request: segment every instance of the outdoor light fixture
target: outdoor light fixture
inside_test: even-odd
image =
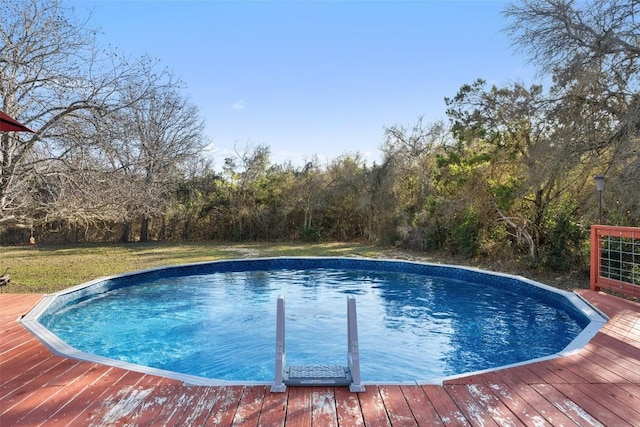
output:
[[[602,192],[604,188],[604,184],[605,178],[603,175],[595,175],[594,178],[595,183],[597,191],[598,191],[599,207],[599,224],[602,224]]]

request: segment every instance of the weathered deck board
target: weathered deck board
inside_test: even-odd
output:
[[[113,386],[126,372],[112,368],[107,368],[103,374],[91,384],[86,386],[74,399],[70,399],[65,405],[60,407],[58,410],[49,420],[52,424],[67,425],[71,425],[77,417],[82,425],[87,425],[86,419],[81,416],[91,414],[90,408],[94,402],[98,402],[101,396],[109,390],[111,390]]]
[[[364,420],[366,426],[391,426],[390,422],[388,418],[385,406],[377,386],[372,385],[365,388],[365,392],[359,393],[358,396]]]
[[[624,414],[624,421],[636,426],[640,426],[640,401],[619,387],[615,384],[587,384],[579,389],[582,393],[593,398],[615,414]],[[629,408],[635,409],[629,412]]]
[[[265,427],[273,427],[284,426],[284,424],[287,406],[288,394],[286,393],[271,393],[267,390],[263,404],[258,425]]]
[[[311,426],[311,395],[312,387],[306,387],[302,388],[294,387],[288,388],[288,395],[287,414],[285,420],[285,424],[294,427]]]
[[[200,426],[205,425],[210,415],[215,402],[219,399],[223,389],[219,388],[205,387],[187,387],[177,400],[182,410],[181,413],[176,414],[175,421],[172,419],[167,420],[165,425],[186,426]]]
[[[357,393],[352,393],[345,387],[340,387],[334,389],[334,396],[336,400],[336,406],[338,421],[338,425],[345,427],[360,427],[365,425]]]
[[[418,426],[431,426],[435,427],[444,425],[433,405],[424,392],[420,387],[410,386],[404,386],[403,384],[400,388],[412,412],[414,418]]]
[[[453,384],[445,386],[446,392],[450,395],[466,418],[473,426],[477,426],[498,427],[498,423],[492,418],[488,411],[484,410],[477,400],[472,396],[469,389],[469,385],[456,384]]]
[[[68,404],[70,400],[73,401],[78,394],[89,384],[94,382],[102,376],[106,370],[104,366],[94,366],[87,370],[82,364],[78,364],[65,373],[65,377],[59,377],[54,383],[49,383],[42,387],[35,393],[28,398],[26,402],[40,401],[45,402],[46,400],[46,405],[38,406],[21,418],[18,422],[25,425],[36,425],[45,417],[48,419],[54,418],[55,413],[62,407]]]
[[[510,386],[514,393],[525,401],[550,424],[554,426],[574,426],[576,425],[565,413],[561,411],[549,400],[545,396],[540,394],[529,384],[520,383]]]
[[[336,407],[335,402],[334,387],[313,387],[311,401],[313,424],[329,427],[337,426],[338,424]]]
[[[490,385],[482,384],[481,387],[490,387],[491,391],[504,405],[507,410],[511,412],[526,426],[539,427],[550,425],[544,418],[535,408],[535,407],[520,396],[506,384],[494,383]]]
[[[261,411],[266,390],[266,386],[256,386],[254,387],[248,387],[243,389],[243,393],[233,418],[232,425],[237,426],[250,427],[258,425],[259,415]]]
[[[457,404],[453,399],[451,395],[449,395],[444,387],[433,385],[426,385],[421,387],[431,402],[445,425],[452,425],[467,426],[471,425],[469,421],[460,410]]]
[[[610,410],[610,404],[612,399],[607,399],[606,393],[599,396],[589,396],[582,391],[586,384],[582,384],[580,388],[562,384],[553,386],[567,398],[588,412],[606,426],[633,426],[626,421],[631,412],[627,413],[623,419]]]
[[[481,410],[488,413],[499,426],[524,426],[525,424],[521,419],[516,412],[511,411],[500,398],[497,394],[497,390],[494,388],[484,384],[471,384],[466,386],[470,394],[480,405],[482,409]]]
[[[392,425],[414,426],[418,425],[406,399],[399,385],[384,385],[379,387],[379,393],[381,397],[389,419]]]
[[[505,426],[625,426],[640,425],[640,305],[609,295],[581,290],[582,295],[610,317],[610,321],[582,351],[568,357],[452,379],[441,385],[366,385],[365,393],[352,393],[345,387],[290,387],[283,393],[270,393],[268,385],[213,387],[189,386],[170,379],[54,356],[18,322],[18,318],[39,301],[41,295],[20,295],[0,294],[0,425],[27,426],[44,424],[48,426],[158,425],[175,426],[189,425],[234,426],[442,426],[496,425]]]
[[[243,387],[239,386],[222,387],[217,395],[217,398],[204,425],[209,426],[231,425],[236,411],[243,393]]]
[[[542,396],[551,403],[554,407],[577,425],[582,426],[603,426],[597,419],[588,412],[559,391],[553,385],[545,384],[535,384],[531,386]]]

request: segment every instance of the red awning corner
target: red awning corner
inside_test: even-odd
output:
[[[16,132],[29,132],[34,133],[34,131],[30,129],[16,120],[11,117],[0,110],[0,131],[9,132],[15,131]]]

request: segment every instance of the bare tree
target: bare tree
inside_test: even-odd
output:
[[[621,211],[635,212],[640,204],[640,194],[635,188],[640,167],[640,0],[590,0],[582,2],[571,0],[525,0],[507,7],[503,13],[510,21],[505,30],[512,38],[516,47],[525,52],[543,73],[550,74],[554,80],[553,94],[560,100],[556,114],[566,136],[565,142],[573,144],[578,154],[600,172],[607,172],[608,176],[616,181],[620,189]],[[635,221],[640,220],[636,214]]]
[[[233,238],[253,238],[252,224],[263,214],[262,207],[256,202],[261,198],[259,193],[263,191],[262,185],[266,177],[271,162],[270,158],[271,154],[270,147],[262,144],[256,146],[248,142],[241,147],[237,143],[234,147],[235,157],[225,158],[225,174],[228,179],[228,197],[226,201],[230,209],[228,219]]]
[[[321,222],[318,217],[322,216],[318,213],[326,204],[323,197],[327,184],[327,178],[321,169],[319,160],[317,156],[313,156],[311,160],[307,162],[298,175],[297,180],[300,183],[294,188],[295,198],[298,204],[302,207],[303,217],[301,231],[303,239],[313,240],[320,238],[320,226]]]
[[[385,129],[385,140],[381,148],[386,158],[400,157],[407,162],[417,162],[426,155],[432,153],[435,147],[445,145],[450,142],[449,130],[445,123],[441,121],[429,123],[424,123],[424,117],[420,116],[416,123],[410,127],[399,125],[392,126]]]
[[[364,159],[359,153],[355,152],[342,155],[332,161],[327,167],[326,174],[328,181],[323,197],[327,205],[324,211],[324,228],[331,237],[343,240],[360,238],[365,234],[369,216],[368,201],[368,192],[369,188],[368,173]]]
[[[134,184],[134,189],[127,200],[127,204],[133,207],[131,214],[141,219],[140,241],[148,240],[149,222],[153,217],[162,216],[171,202],[175,201],[177,184],[182,177],[181,167],[200,155],[210,141],[204,136],[204,122],[195,106],[177,92],[178,85],[169,74],[166,84],[145,94],[139,94],[135,85],[128,85],[125,100],[130,100],[130,107],[123,110],[121,140],[121,149],[112,151],[120,151],[121,166]]]
[[[412,126],[396,125],[385,129],[385,141],[382,147],[384,161],[382,165],[372,169],[371,191],[372,211],[381,223],[387,223],[387,230],[394,222],[397,230],[384,232],[385,238],[389,238],[395,233],[412,247],[424,249],[432,244],[421,237],[423,228],[426,223],[435,224],[441,220],[431,213],[426,213],[425,208],[428,199],[433,198],[435,193],[433,183],[436,158],[444,146],[452,144],[450,129],[441,121],[426,123],[421,116]]]
[[[606,86],[608,93],[626,93],[629,88],[637,88],[640,80],[640,46],[638,40],[640,29],[640,2],[636,0],[593,0],[582,2],[571,0],[525,0],[504,9],[504,15],[511,21],[505,30],[513,39],[515,45],[528,54],[544,73],[554,74],[559,85],[564,85],[581,79],[593,77],[594,72],[610,79]]]
[[[70,154],[77,157],[86,154],[86,150],[79,146],[92,139],[92,125],[103,123],[100,119],[147,96],[150,89],[157,86],[157,78],[145,79],[157,61],[146,58],[133,60],[99,48],[96,43],[96,32],[74,16],[72,10],[65,8],[60,0],[4,0],[0,6],[0,108],[37,131],[34,135],[1,134],[0,140],[0,223],[31,223],[34,215],[32,196],[43,189],[33,185],[40,178],[67,172],[63,160],[68,160]],[[142,85],[137,88],[138,99],[124,99],[122,85],[135,79]],[[64,182],[71,183],[75,180],[68,178]]]

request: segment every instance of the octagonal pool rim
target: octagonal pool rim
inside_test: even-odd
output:
[[[575,318],[583,329],[563,350],[551,355],[478,371],[416,381],[363,381],[363,384],[441,384],[447,380],[548,360],[573,354],[583,348],[608,320],[607,316],[588,303],[575,293],[565,291],[520,276],[497,272],[492,272],[470,267],[403,260],[349,257],[270,257],[263,258],[229,259],[158,267],[99,278],[52,294],[45,295],[41,301],[21,319],[21,323],[55,355],[178,380],[186,384],[215,386],[234,385],[263,385],[272,383],[265,381],[233,381],[205,378],[131,363],[104,357],[78,350],[68,344],[40,323],[39,319],[74,301],[87,298],[120,287],[139,284],[144,280],[153,280],[163,278],[226,272],[285,269],[319,268],[358,269],[412,273],[435,277],[443,277],[496,286],[526,293],[552,305],[559,306]]]

